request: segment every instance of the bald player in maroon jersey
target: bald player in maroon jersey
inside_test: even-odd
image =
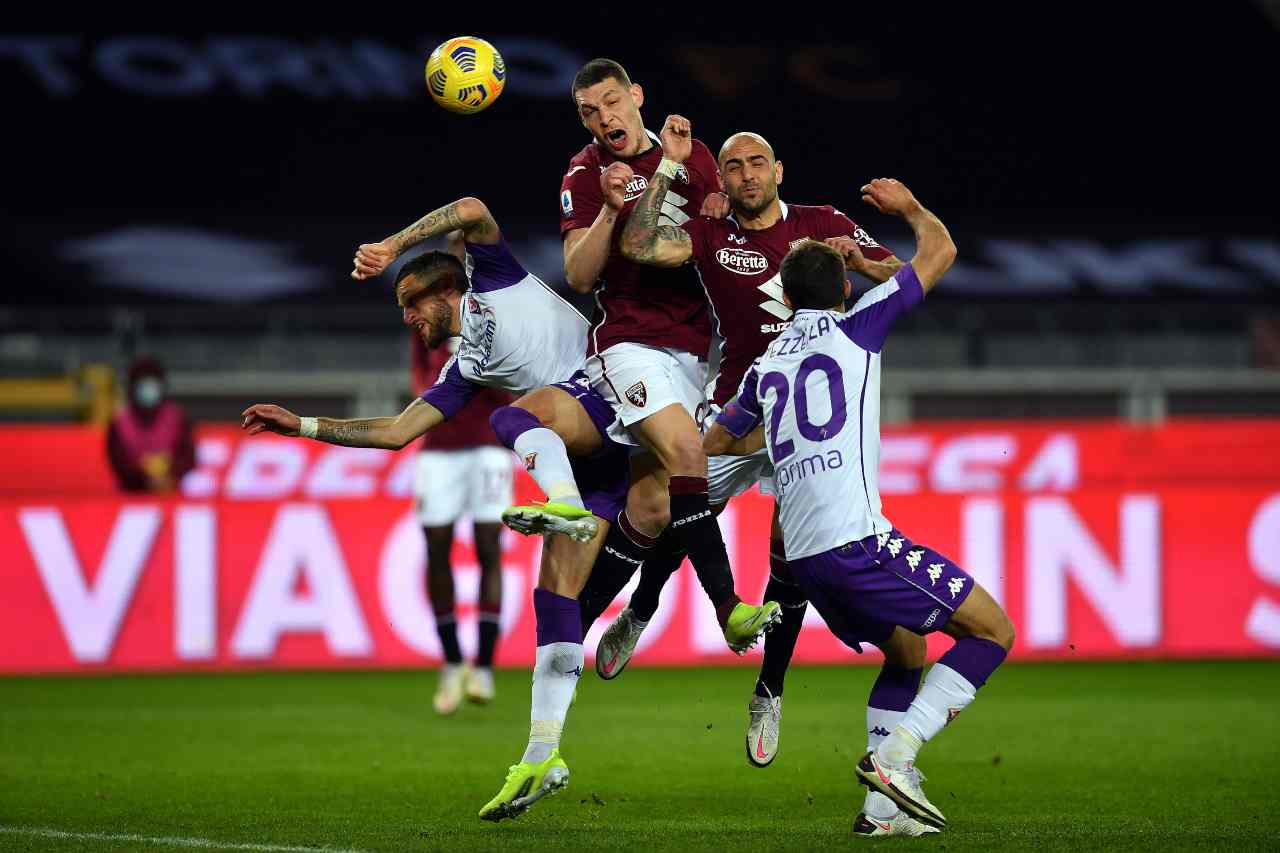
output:
[[[594,139],[571,159],[560,190],[566,279],[575,290],[595,293],[597,306],[588,334],[587,371],[594,389],[613,405],[620,419],[610,438],[643,447],[651,453],[636,460],[627,506],[615,525],[627,538],[624,549],[603,548],[600,560],[620,559],[630,566],[646,560],[664,529],[669,529],[679,551],[687,552],[732,648],[742,651],[781,616],[778,606],[749,607],[736,596],[724,541],[709,504],[707,470],[697,419],[704,414],[706,359],[711,337],[705,297],[692,269],[660,269],[639,265],[621,255],[619,235],[636,201],[665,161],[655,136],[645,129],[639,110],[645,96],[616,61],[597,58],[582,68],[573,80],[572,93],[583,125]],[[658,200],[658,217],[676,227],[699,214],[708,195],[720,191],[716,162],[705,145],[693,139],[681,163],[665,162],[671,173]],[[611,164],[626,164],[629,181],[605,186],[601,176]]]
[[[624,254],[639,262],[669,267],[693,262],[709,300],[717,333],[724,343],[713,395],[713,411],[731,400],[749,366],[789,324],[791,312],[781,299],[779,268],[788,251],[806,240],[821,240],[840,250],[849,268],[874,282],[887,281],[902,263],[855,222],[831,206],[787,205],[777,195],[784,170],[767,141],[756,133],[737,133],[724,142],[718,164],[731,205],[731,215],[722,219],[700,218],[676,227],[661,223],[658,213],[665,180],[655,179],[638,202],[622,238]],[[767,766],[776,754],[783,679],[802,622],[806,601],[789,581],[775,509],[770,551],[771,574],[765,598],[784,603],[784,622],[766,639],[764,664],[750,706],[747,754],[753,766]],[[899,647],[886,648],[885,667],[869,699],[868,720],[879,720],[883,713],[905,712],[915,694],[925,653],[923,639],[910,634]],[[772,468],[764,451],[747,457],[714,457],[710,463],[712,504],[720,505],[759,481],[764,493],[772,493]],[[666,158],[679,164],[690,150],[689,121],[673,115],[660,135]],[[623,612],[603,639],[632,648],[651,612]],[[655,602],[664,577],[643,569],[641,584],[632,598],[633,604]],[[626,180],[625,164],[610,166],[612,181]],[[892,729],[875,723],[871,729]]]

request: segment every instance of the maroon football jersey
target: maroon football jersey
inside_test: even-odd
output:
[[[457,450],[499,444],[489,423],[489,418],[495,409],[511,402],[514,395],[496,388],[484,388],[452,418],[438,425],[423,436],[419,448],[425,450]],[[416,394],[420,395],[434,384],[454,352],[455,339],[429,350],[418,334],[411,333],[411,366],[413,384]]]
[[[588,337],[587,355],[593,355],[623,341],[678,349],[704,358],[709,348],[710,328],[705,297],[692,268],[665,269],[638,264],[625,258],[620,251],[620,237],[636,200],[642,195],[663,157],[660,142],[651,134],[653,145],[647,152],[626,161],[636,174],[625,190],[625,204],[614,227],[610,255],[596,289],[596,307]],[[620,159],[593,141],[572,158],[561,186],[561,237],[571,230],[590,227],[604,203],[599,178],[605,167]],[[706,145],[694,139],[692,154],[677,174],[668,193],[662,223],[679,225],[699,215],[705,195],[720,189],[718,167]]]
[[[792,311],[785,305],[779,272],[783,257],[803,240],[843,236],[853,236],[868,259],[880,261],[893,255],[844,214],[830,206],[788,205],[780,202],[783,216],[773,226],[762,230],[740,229],[734,216],[719,220],[701,217],[683,224],[692,241],[692,256],[709,300],[717,334],[722,338],[720,363],[712,400],[722,406],[736,394],[745,372],[781,331],[789,327]]]

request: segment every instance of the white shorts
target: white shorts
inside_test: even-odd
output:
[[[500,523],[502,512],[513,503],[513,455],[507,448],[489,446],[456,450],[426,450],[419,452],[414,485],[417,514],[420,524],[425,527],[450,526],[466,513],[479,523]]]
[[[618,343],[599,354],[587,358],[586,369],[593,388],[612,406],[619,419],[609,429],[610,438],[622,444],[637,445],[627,428],[673,404],[681,405],[696,422],[700,423],[705,411],[706,360],[681,350],[630,343]]]
[[[774,469],[766,446],[748,456],[725,455],[708,458],[709,504],[716,505],[725,503],[730,499],[745,492],[758,483],[762,494],[772,496],[776,494],[773,481]],[[721,409],[713,403],[703,422],[703,431],[710,429]]]

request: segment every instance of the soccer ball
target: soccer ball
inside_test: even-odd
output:
[[[485,109],[497,99],[505,86],[506,74],[505,64],[500,54],[488,41],[471,36],[461,36],[447,40],[436,48],[428,59],[425,72],[428,91],[437,104],[454,113],[471,114]]]

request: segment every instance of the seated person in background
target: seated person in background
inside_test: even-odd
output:
[[[175,491],[183,476],[195,467],[195,449],[192,425],[180,406],[168,399],[164,368],[152,358],[142,356],[131,365],[128,375],[126,401],[117,410],[110,423],[107,438],[108,458],[121,491],[160,494]]]

